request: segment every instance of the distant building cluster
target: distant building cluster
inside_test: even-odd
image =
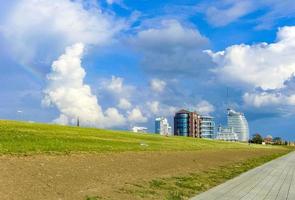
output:
[[[159,134],[165,136],[173,136],[171,135],[179,136],[199,138],[215,139],[219,140],[230,141],[240,141],[247,142],[249,139],[249,130],[248,123],[243,113],[230,109],[227,110],[227,125],[223,126],[219,125],[217,129],[215,125],[214,118],[210,116],[206,115],[202,115],[195,111],[191,111],[183,109],[175,113],[174,120],[174,126],[173,133],[168,121],[166,117],[159,117],[155,119],[155,129],[154,133]],[[147,127],[133,127],[132,130],[134,132],[147,132]]]
[[[184,136],[200,138],[208,138],[212,139],[214,138],[214,134],[215,124],[213,118],[214,117],[207,116],[203,116],[194,111],[189,111],[184,109],[177,112],[174,117],[174,135],[180,136]]]

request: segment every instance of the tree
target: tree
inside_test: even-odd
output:
[[[263,139],[261,135],[257,133],[255,134],[254,134],[252,138],[252,142],[258,144],[262,144]]]
[[[273,139],[273,143],[277,145],[281,145],[282,143],[282,138],[280,137],[276,137]]]

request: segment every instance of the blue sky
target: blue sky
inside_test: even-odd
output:
[[[245,114],[249,122],[251,133],[268,134],[294,140],[295,100],[295,56],[295,6],[293,1],[266,0],[262,1],[246,0],[242,1],[230,0],[211,1],[181,0],[160,1],[142,0],[135,1],[131,0],[58,0],[54,1],[38,0],[1,1],[0,13],[0,82],[1,86],[0,117],[4,119],[12,119],[65,124],[74,124],[78,116],[83,125],[117,129],[127,129],[134,125],[146,126],[153,130],[154,118],[158,116],[166,116],[172,122],[173,113],[180,108],[189,108],[215,117],[217,124],[226,124],[226,109],[228,105]],[[230,95],[227,99],[227,89]]]

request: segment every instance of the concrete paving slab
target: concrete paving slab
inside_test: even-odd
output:
[[[295,200],[295,151],[284,156],[269,162],[263,165],[249,171],[233,179],[228,181],[205,192],[191,199],[192,200],[265,200],[282,200],[280,199],[289,200]]]

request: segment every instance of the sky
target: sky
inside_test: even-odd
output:
[[[226,108],[230,107],[244,113],[249,123],[250,134],[259,133],[265,136],[269,134],[289,140],[295,140],[295,13],[295,3],[291,0],[280,1],[276,0],[165,0],[161,1],[149,0],[16,0],[8,1],[0,0],[0,118],[7,119],[74,125],[79,117],[81,125],[101,128],[118,129],[129,129],[133,126],[145,126],[154,131],[154,118],[161,116],[167,117],[171,124],[175,112],[182,108],[195,110],[202,114],[213,116],[217,125],[226,125]]]

